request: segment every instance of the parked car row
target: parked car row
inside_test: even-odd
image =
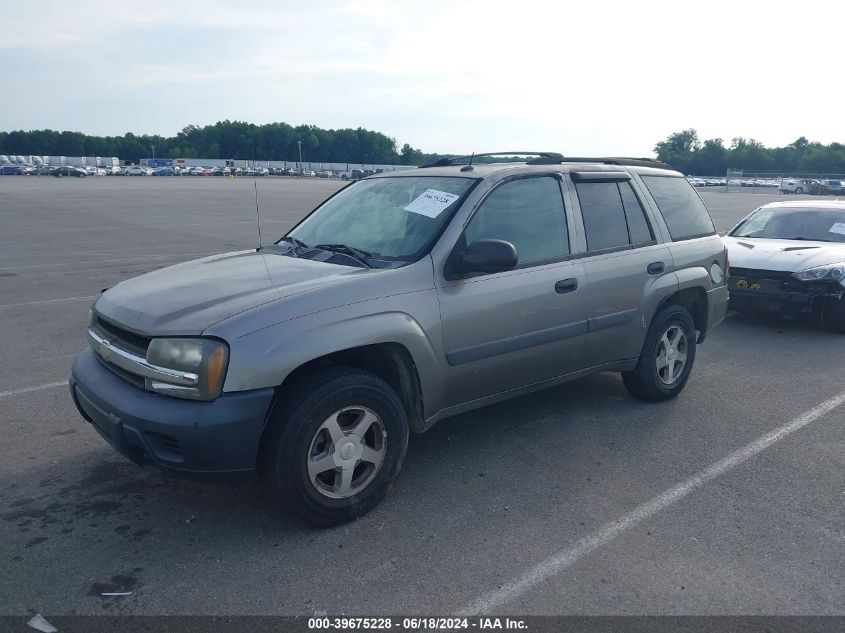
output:
[[[717,178],[705,178],[693,177],[691,176],[686,178],[693,186],[697,187],[720,186],[725,186],[726,183],[724,178],[719,179]]]
[[[317,173],[308,170],[302,171],[289,168],[243,167],[227,167],[195,166],[187,167],[171,166],[154,168],[138,165],[134,165],[122,169],[118,175],[135,176],[234,176],[261,177],[273,175],[280,176],[315,177],[322,177],[326,178],[337,177],[333,172],[326,171]]]
[[[778,188],[782,193],[796,194],[825,195],[842,195],[845,191],[840,180],[829,179],[789,178],[780,180]]]

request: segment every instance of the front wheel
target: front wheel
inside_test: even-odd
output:
[[[799,187],[800,188],[796,188],[794,192],[796,195],[800,195],[803,194],[803,189]]]
[[[367,513],[382,500],[401,468],[408,444],[409,426],[404,406],[392,388],[374,374],[354,368],[334,367],[311,374],[285,390],[271,415],[270,427],[262,445],[259,467],[262,475],[286,510],[308,523],[319,526],[328,526],[347,522]]]
[[[652,321],[636,368],[629,372],[622,372],[623,381],[628,391],[636,398],[647,401],[662,401],[676,397],[685,387],[695,359],[696,349],[696,333],[691,315],[684,307],[677,305],[668,305],[659,311]]]

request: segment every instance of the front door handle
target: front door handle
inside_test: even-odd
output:
[[[555,287],[555,291],[560,294],[567,293],[575,291],[578,287],[578,280],[575,278],[570,278],[556,282]]]
[[[653,275],[657,275],[662,274],[665,270],[665,266],[664,262],[653,262],[647,266],[647,270],[648,274]]]

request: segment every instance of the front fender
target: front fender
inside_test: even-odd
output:
[[[436,317],[436,322],[420,323],[408,313],[399,311],[388,311],[372,314],[366,314],[320,323],[313,317],[287,322],[246,335],[236,340],[231,346],[229,370],[224,388],[227,392],[278,386],[298,367],[317,358],[348,349],[369,345],[389,343],[402,345],[412,357],[418,373],[425,411],[435,411],[442,408],[442,374],[439,370],[441,352],[425,332],[439,332],[439,314],[429,315],[429,321]]]

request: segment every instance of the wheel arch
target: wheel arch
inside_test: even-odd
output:
[[[689,286],[691,287],[682,288],[664,298],[658,305],[654,315],[656,316],[662,309],[668,305],[673,304],[679,305],[687,310],[692,317],[694,326],[699,332],[698,342],[702,341],[707,328],[708,304],[708,298],[706,290],[700,286]]]
[[[403,344],[394,342],[381,342],[342,349],[319,356],[303,363],[291,371],[277,388],[276,399],[284,398],[286,393],[302,378],[321,369],[334,366],[358,368],[378,376],[394,389],[406,408],[412,430],[419,432],[423,431],[424,410],[423,391],[417,366],[411,353]]]

